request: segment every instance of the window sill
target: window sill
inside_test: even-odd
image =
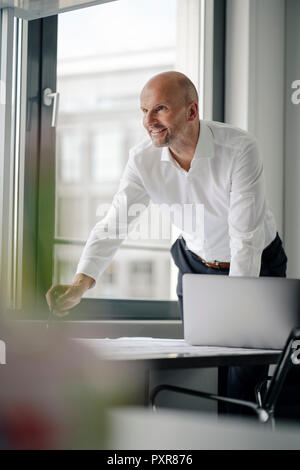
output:
[[[151,337],[158,338],[183,339],[183,328],[181,320],[77,320],[75,321],[69,320],[63,321],[50,321],[49,328],[53,329],[65,330],[67,336],[71,337],[90,338],[99,338],[136,337]],[[44,331],[46,327],[46,321],[36,320],[18,320],[13,324],[16,329],[22,328],[22,330],[32,330],[36,335],[40,331]]]

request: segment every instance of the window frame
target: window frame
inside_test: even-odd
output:
[[[52,258],[52,242],[54,235],[55,192],[55,163],[52,156],[55,151],[55,130],[51,126],[51,108],[42,104],[42,92],[46,87],[56,90],[56,52],[57,16],[28,21],[27,63],[26,128],[24,178],[24,201],[22,261],[22,309],[26,311],[41,312],[46,312],[45,293],[51,284],[53,267]]]
[[[12,247],[11,242],[13,229],[12,226],[12,209],[13,167],[12,163],[13,147],[12,137],[13,131],[13,114],[12,103],[14,91],[13,88],[13,75],[14,63],[13,59],[14,39],[14,20],[13,9],[9,8],[0,9],[0,51],[1,55],[0,66],[0,83],[1,89],[0,120],[1,124],[0,129],[0,219],[1,223],[0,234],[0,292],[1,306],[5,308],[11,307],[12,283]]]
[[[52,283],[53,271],[53,264],[55,208],[55,130],[51,126],[52,107],[47,107],[42,104],[41,99],[43,90],[48,87],[56,91],[57,42],[57,15],[28,22],[27,87],[26,135],[24,177],[24,202],[22,255],[22,318],[44,319],[49,314],[44,295]],[[177,301],[165,301],[134,299],[84,299],[64,321],[85,320],[180,320],[179,310]],[[213,29],[213,55],[211,59],[212,65],[213,89],[210,112],[206,106],[205,119],[211,113],[212,119],[222,121],[224,117],[225,22],[226,12],[226,0],[209,0],[209,21],[216,25]],[[192,0],[200,3],[205,0]],[[199,29],[201,23],[199,17]]]

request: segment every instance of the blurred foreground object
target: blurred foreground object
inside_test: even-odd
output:
[[[268,427],[262,426],[250,419],[228,418],[219,419],[211,414],[201,412],[160,410],[156,413],[145,409],[133,408],[114,409],[110,410],[109,417],[111,433],[108,445],[110,449],[121,450],[165,450],[169,449],[176,450],[187,450],[186,454],[193,450],[295,450],[300,448],[299,439],[300,426],[296,426],[288,422],[279,426],[273,431]]]
[[[109,366],[82,345],[68,338],[58,329],[49,329],[34,336],[28,328],[22,332],[8,328],[5,333],[3,328],[0,332],[0,338],[4,339],[7,349],[6,365],[0,365],[0,449],[104,449],[108,434],[108,429],[105,411],[107,406],[127,404],[134,400],[136,390],[135,385],[135,376],[124,366],[120,367],[116,364]]]

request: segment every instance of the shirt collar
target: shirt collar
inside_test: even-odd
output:
[[[200,158],[210,158],[214,156],[214,145],[213,134],[208,124],[201,120],[200,123],[200,133],[197,144],[194,156],[192,162]],[[168,147],[163,147],[161,154],[161,161],[165,161],[174,162],[174,159],[171,154]]]

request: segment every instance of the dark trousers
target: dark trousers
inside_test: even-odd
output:
[[[202,263],[194,253],[187,249],[185,241],[181,236],[171,247],[171,253],[174,261],[179,270],[178,276],[177,293],[181,317],[184,321],[183,314],[182,289],[182,275],[188,273],[218,275],[229,275],[229,269],[217,269],[211,268]],[[255,399],[255,385],[267,375],[268,370],[268,366],[261,366],[256,366],[230,367],[228,372],[227,389],[228,396],[252,401]],[[279,277],[286,277],[287,258],[278,233],[272,243],[263,251],[262,255],[260,276]],[[235,414],[249,414],[245,407],[239,407],[235,405],[227,405],[227,412]]]

